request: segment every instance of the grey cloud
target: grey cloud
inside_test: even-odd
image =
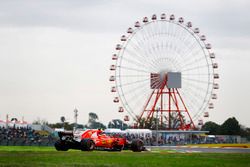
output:
[[[160,14],[160,12],[173,13],[180,16],[183,16],[192,21],[199,26],[206,32],[212,35],[243,36],[250,36],[250,15],[248,6],[250,6],[250,2],[244,0],[236,1],[219,1],[215,0],[207,1],[199,1],[195,0],[187,1],[165,1],[155,0],[157,1],[141,0],[135,1],[129,0],[125,2],[118,0],[104,0],[84,1],[77,0],[73,1],[61,0],[50,1],[47,0],[43,1],[0,1],[0,25],[12,27],[41,26],[56,27],[73,30],[84,31],[114,32],[132,25],[137,19],[141,19],[145,15],[149,16],[154,13]]]
[[[49,121],[56,121],[62,113],[70,115],[72,105],[80,106],[81,114],[87,116],[87,111],[101,111],[100,116],[114,114],[117,109],[112,103],[113,96],[108,93],[111,85],[108,81],[109,73],[108,67],[111,60],[109,56],[113,53],[115,44],[128,27],[144,16],[150,17],[153,13],[160,14],[165,11],[168,15],[174,13],[178,17],[183,16],[186,21],[192,21],[194,26],[200,28],[214,48],[220,64],[220,72],[222,80],[220,84],[224,93],[219,98],[218,104],[221,108],[221,112],[233,115],[235,106],[230,100],[239,100],[231,97],[232,87],[236,85],[231,82],[232,76],[237,75],[237,82],[249,83],[248,78],[238,75],[242,69],[242,63],[244,62],[244,72],[248,75],[250,71],[247,67],[249,61],[250,17],[249,7],[250,1],[244,0],[208,0],[204,1],[196,0],[183,1],[177,0],[95,0],[23,0],[0,1],[0,52],[1,98],[1,119],[7,113],[27,115],[31,120],[38,116],[42,116],[54,112]],[[238,110],[244,111],[247,106],[241,105]],[[249,94],[245,93],[243,99],[249,99]],[[243,91],[248,92],[249,88],[244,85]],[[247,116],[240,118],[248,123]],[[223,122],[226,117],[217,117]],[[96,101],[103,104],[96,106]],[[243,60],[239,62],[239,54]],[[107,121],[111,118],[106,116]],[[234,73],[234,69],[239,70]],[[218,115],[213,113],[214,117]]]

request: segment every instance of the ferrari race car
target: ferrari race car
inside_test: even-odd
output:
[[[126,138],[118,134],[107,134],[102,131],[103,130],[93,129],[87,129],[89,130],[81,131],[77,130],[73,132],[58,132],[59,138],[58,142],[56,140],[55,146],[56,150],[61,151],[66,151],[69,149],[78,149],[84,151],[101,150],[120,151],[124,149],[125,148],[129,149],[135,152],[139,152],[145,150],[143,141],[139,139],[135,139],[131,141],[127,141]]]

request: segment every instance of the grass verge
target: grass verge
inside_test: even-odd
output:
[[[0,147],[0,166],[74,166],[95,167],[93,166],[102,167],[134,167],[132,166],[141,167],[165,167],[172,166],[177,167],[181,166],[190,167],[200,166],[205,167],[212,167],[216,166],[231,167],[235,166],[240,167],[245,167],[250,166],[250,154],[240,154],[202,153],[171,153],[167,151],[147,152],[135,153],[130,151],[114,152],[101,151],[85,152],[80,151],[76,150],[72,150],[65,152],[61,152],[55,151],[53,147],[24,147],[10,146],[8,147]]]

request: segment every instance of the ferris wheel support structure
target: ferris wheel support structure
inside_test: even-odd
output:
[[[154,118],[158,119],[159,123],[160,129],[166,129],[170,130],[177,129],[181,130],[196,129],[196,127],[190,115],[182,97],[181,96],[178,90],[178,88],[167,88],[167,74],[166,77],[162,84],[161,88],[153,90],[144,107],[142,112],[138,118],[138,121],[136,121],[135,128],[144,128],[144,125],[140,125],[143,119],[144,115],[146,119],[145,122],[149,122]],[[173,115],[177,115],[179,123],[173,127],[171,125],[171,114],[173,113],[177,113]],[[185,120],[184,122],[183,113],[186,113],[189,120],[188,123]],[[165,108],[163,104],[164,100],[168,100],[168,108],[169,109]],[[164,125],[163,120],[168,121],[168,125]],[[153,100],[153,104],[150,107],[149,102]],[[158,118],[158,111],[160,114],[160,118]],[[167,113],[169,117],[164,117]],[[157,103],[159,107],[157,107]]]

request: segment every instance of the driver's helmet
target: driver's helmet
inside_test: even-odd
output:
[[[102,132],[102,130],[100,129],[97,130],[97,135],[99,136]]]

